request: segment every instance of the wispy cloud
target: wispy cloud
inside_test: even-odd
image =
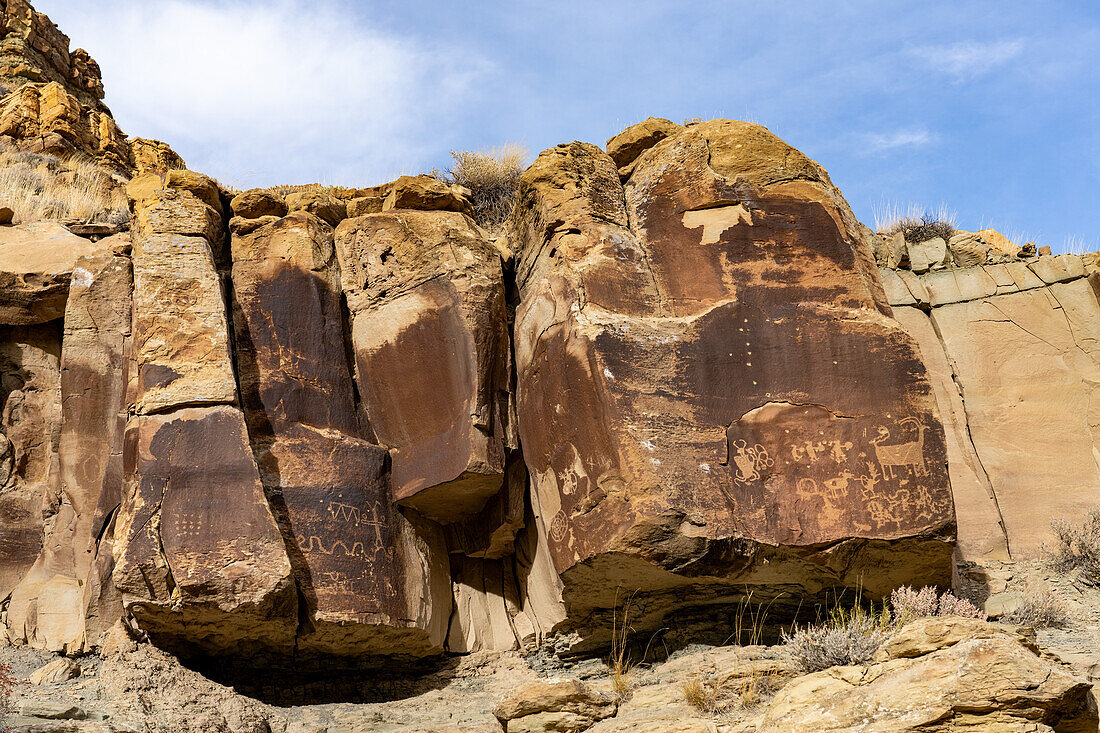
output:
[[[475,51],[441,47],[368,26],[330,0],[309,3],[302,0],[207,2],[168,0],[154,3],[106,5],[71,10],[65,24],[77,44],[87,47],[103,68],[110,106],[128,134],[167,139],[195,168],[246,186],[326,177],[332,183],[377,180],[421,163],[428,143],[436,144],[445,119],[473,92],[474,82],[491,68]]]
[[[886,133],[871,133],[864,136],[864,148],[866,152],[878,153],[895,150],[901,148],[910,148],[921,147],[932,144],[937,141],[937,136],[926,129],[920,128],[901,129]]]
[[[980,77],[1020,56],[1026,47],[1020,39],[994,41],[973,41],[961,42],[949,45],[917,47],[912,50],[913,55],[933,70],[947,75],[957,84]]]

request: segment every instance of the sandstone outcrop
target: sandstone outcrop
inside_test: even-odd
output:
[[[0,101],[0,140],[7,138],[19,148],[30,152],[47,153],[63,157],[81,154],[92,158],[108,169],[121,173],[128,172],[130,168],[130,151],[125,136],[107,111],[85,106],[59,82],[52,82],[45,84],[26,84]]]
[[[61,157],[78,156],[94,160],[117,177],[186,167],[182,159],[163,142],[138,138],[129,142],[103,101],[104,89],[99,65],[82,49],[70,50],[68,37],[45,15],[33,9],[26,0],[4,0],[0,5],[0,92],[0,102],[0,142],[34,153],[47,153]]]
[[[441,529],[413,517],[411,521],[398,512],[391,496],[387,450],[365,440],[356,406],[351,366],[344,343],[344,325],[332,228],[311,213],[296,212],[246,237],[233,237],[232,250],[238,366],[250,434],[265,486],[281,514],[287,543],[296,564],[295,575],[313,628],[298,639],[298,649],[345,655],[439,651],[443,644],[451,603],[446,548]]]
[[[0,229],[0,325],[34,325],[56,320],[63,316],[72,275],[79,259],[103,251],[103,246],[72,234],[66,227],[53,222],[34,222]]]
[[[0,6],[0,30],[3,34],[0,56],[0,81],[11,90],[33,82],[56,82],[71,90],[81,104],[101,108],[104,91],[99,65],[81,48],[70,53],[69,40],[45,14],[38,12],[25,0],[5,0]]]
[[[507,449],[515,447],[511,431],[509,375],[510,359],[502,268],[498,252],[469,218],[458,212],[397,210],[346,220],[335,231],[343,287],[351,317],[351,338],[358,384],[370,426],[379,443],[391,449],[394,495],[399,503],[445,525],[477,514],[502,487]]]
[[[915,644],[896,638],[877,663],[867,667],[837,667],[796,679],[781,690],[771,704],[757,729],[758,733],[784,733],[795,730],[833,731],[990,731],[1020,731],[1086,730],[1088,683],[1038,655],[1036,647],[1022,642],[1014,634],[988,624],[985,633],[975,633],[972,622],[961,620],[969,628],[956,634],[948,627],[956,620],[924,619],[902,629],[898,634],[919,637]],[[939,627],[930,635],[925,628],[930,625]]]
[[[1100,483],[1100,471],[1093,456],[1100,445],[1099,418],[1093,407],[1100,371],[1100,303],[1081,256],[1057,255],[991,265],[949,269],[917,276],[904,270],[882,270],[883,281],[897,318],[918,342],[925,362],[934,374],[941,414],[948,429],[948,453],[959,520],[959,552],[964,561],[1035,557],[1042,543],[1050,541],[1049,521],[1057,517],[1081,517],[1096,501],[1095,487]]]
[[[716,583],[793,588],[803,597],[848,584],[878,595],[912,575],[947,582],[954,522],[943,435],[931,386],[915,344],[890,316],[864,233],[822,169],[758,125],[714,120],[686,128],[641,154],[624,186],[613,159],[596,147],[576,142],[546,151],[524,175],[512,228],[520,296],[515,337],[518,379],[518,423],[538,521],[565,586],[564,597],[573,618],[623,602],[614,591],[653,594],[645,610],[654,615],[691,603],[693,592],[713,599]],[[639,627],[658,621],[631,616]]]

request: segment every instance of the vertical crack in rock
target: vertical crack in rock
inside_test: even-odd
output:
[[[997,524],[1004,542],[1008,559],[1012,559],[1012,544],[999,502],[993,480],[985,466],[975,443],[969,417],[967,413],[967,402],[964,391],[964,385],[960,382],[956,365],[948,350],[936,319],[926,316],[938,345],[943,352],[950,375],[950,383],[958,397],[963,408],[962,423],[970,453],[972,454],[981,472],[980,479],[996,511]]]

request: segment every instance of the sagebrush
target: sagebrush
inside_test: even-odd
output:
[[[970,602],[957,597],[948,591],[941,594],[936,588],[927,586],[917,590],[906,585],[893,590],[888,603],[884,602],[876,613],[873,606],[866,607],[858,600],[849,610],[838,604],[830,612],[826,621],[820,624],[807,626],[783,633],[782,641],[801,668],[808,672],[818,671],[834,666],[863,664],[869,662],[890,633],[917,618],[935,616],[958,616],[985,620],[985,614]]]
[[[1094,584],[1100,584],[1100,507],[1093,507],[1081,524],[1074,524],[1064,519],[1055,519],[1050,523],[1054,537],[1054,544],[1045,548],[1048,561],[1058,572],[1068,572],[1079,569],[1082,579]]]
[[[515,144],[510,144],[485,151],[451,151],[453,165],[446,173],[436,175],[449,183],[467,187],[471,192],[470,199],[476,222],[491,233],[497,233],[514,208],[518,188],[528,154],[527,149]]]
[[[890,611],[884,604],[878,613],[857,602],[850,610],[838,605],[831,611],[827,620],[823,624],[806,626],[782,633],[782,642],[800,668],[806,672],[816,672],[835,666],[855,665],[869,662],[885,640],[892,627]]]
[[[52,155],[6,150],[0,154],[0,205],[13,209],[15,223],[48,220],[75,220],[87,223],[102,223],[121,224],[129,221],[129,211],[122,181],[105,171],[93,161],[82,158],[63,159]]]
[[[1047,589],[1039,589],[1026,592],[1017,608],[1005,616],[1004,620],[1014,624],[1031,627],[1035,629],[1058,628],[1064,628],[1070,624],[1071,618],[1063,603]]]

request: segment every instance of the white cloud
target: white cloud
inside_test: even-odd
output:
[[[981,76],[1019,56],[1024,51],[1024,43],[1019,40],[1000,40],[987,42],[970,41],[944,46],[927,46],[913,49],[912,53],[928,66],[937,71],[951,77],[957,84]]]
[[[922,147],[936,142],[937,137],[926,129],[917,128],[915,129],[901,129],[887,133],[872,133],[865,136],[865,149],[870,152],[884,152],[902,148]]]
[[[330,0],[233,1],[214,4],[203,0],[166,0],[131,4],[64,2],[43,9],[102,65],[108,102],[123,129],[133,135],[165,139],[195,168],[241,186],[318,180],[335,183],[375,182],[420,165],[439,148],[447,119],[476,88],[474,82],[490,70],[489,63],[467,49],[433,47],[366,25]]]

